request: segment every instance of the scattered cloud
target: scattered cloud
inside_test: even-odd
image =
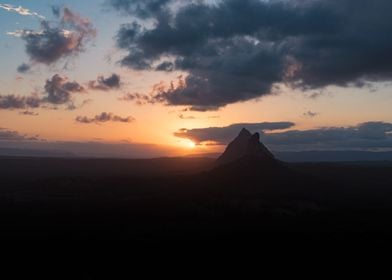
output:
[[[130,116],[126,117],[122,117],[111,113],[104,112],[91,118],[84,116],[80,116],[76,117],[75,121],[79,123],[88,124],[96,123],[95,124],[110,122],[115,122],[130,123],[134,121],[135,120],[134,118]]]
[[[383,81],[392,79],[392,59],[389,54],[392,47],[392,39],[385,35],[392,27],[392,19],[389,14],[392,4],[391,0],[378,0],[376,4],[371,1],[358,2],[353,0],[276,1],[240,0],[204,1],[191,1],[183,2],[167,0],[108,0],[107,2],[118,11],[136,18],[132,23],[122,25],[117,35],[117,46],[129,53],[121,59],[121,65],[138,70],[171,71],[175,70],[187,73],[181,86],[160,88],[153,96],[143,96],[134,98],[135,102],[143,103],[143,99],[147,99],[148,103],[163,103],[169,105],[184,105],[201,110],[212,110],[233,103],[261,97],[272,93],[275,85],[285,84],[293,88],[316,91],[331,85],[361,87],[367,81]],[[149,26],[144,23],[146,19],[154,23]]]
[[[21,65],[17,67],[17,72],[23,74],[24,74],[30,71],[31,67],[29,64],[24,63],[22,64]]]
[[[96,81],[90,81],[88,85],[90,89],[97,90],[107,91],[120,88],[121,84],[121,79],[120,75],[113,73],[112,75],[106,78],[103,76],[99,76]]]
[[[40,98],[36,95],[27,96],[9,95],[0,95],[0,109],[7,110],[19,109],[36,108],[40,107],[41,102],[41,98]]]
[[[67,77],[58,75],[60,74],[55,74],[52,78],[47,80],[44,88],[47,95],[43,100],[48,103],[53,104],[59,105],[69,103],[72,101],[72,93],[79,92],[85,92],[85,88],[78,83],[74,81],[70,82]]]
[[[41,30],[36,31],[25,29],[6,33],[10,35],[18,37],[25,41],[26,47],[25,45],[26,52],[32,61],[36,63],[40,63],[48,65],[55,63],[61,59],[78,54],[84,50],[86,42],[95,37],[96,33],[95,29],[89,20],[75,13],[65,6],[58,14],[59,20],[56,26],[53,27],[48,21],[44,20],[41,21]]]
[[[15,12],[23,16],[34,16],[42,20],[45,20],[45,17],[39,14],[21,6],[14,6],[10,4],[0,4],[0,9],[3,9],[10,12]]]
[[[74,103],[73,93],[81,93],[85,92],[85,88],[76,81],[70,81],[66,76],[62,76],[58,74],[54,74],[50,79],[46,80],[42,97],[38,93],[33,93],[28,96],[18,95],[0,95],[0,109],[8,110],[19,109],[29,109],[40,108],[38,107],[53,109],[60,105],[65,105],[68,110],[73,110],[78,108]],[[79,107],[86,105],[91,100],[85,100]]]
[[[264,122],[262,123],[243,123],[233,124],[229,126],[225,127],[213,127],[193,129],[181,129],[174,134],[176,137],[188,139],[192,141],[197,144],[200,144],[204,142],[213,142],[217,144],[225,144],[229,143],[232,139],[236,137],[242,128],[246,128],[252,132],[258,132],[278,130],[283,130],[291,128],[296,125],[291,122]]]

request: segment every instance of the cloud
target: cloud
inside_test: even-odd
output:
[[[392,58],[389,53],[392,46],[392,37],[384,35],[392,28],[392,19],[389,14],[392,7],[392,2],[388,0],[366,1],[344,0],[285,1],[231,0],[215,1],[213,5],[205,1],[189,1],[178,6],[177,1],[161,0],[113,0],[108,2],[116,9],[140,19],[121,26],[117,36],[117,46],[129,53],[120,61],[123,66],[139,70],[171,71],[176,70],[187,73],[182,86],[161,88],[156,94],[152,101],[172,105],[186,105],[206,110],[213,109],[237,102],[257,98],[274,92],[274,86],[284,83],[294,88],[299,87],[303,89],[321,89],[332,85],[357,87],[363,85],[363,81],[383,81],[392,79]],[[146,18],[154,24],[143,24]]]
[[[85,88],[78,83],[74,81],[70,82],[67,77],[60,76],[59,74],[55,74],[52,78],[47,80],[44,88],[47,95],[43,100],[44,101],[51,104],[59,105],[68,103],[72,101],[72,93],[79,92],[85,92]]]
[[[141,18],[146,19],[158,14],[162,12],[162,11],[168,3],[173,2],[172,0],[145,0],[141,1],[127,0],[109,0],[106,2],[116,9],[124,12],[131,15],[135,15]]]
[[[130,116],[126,117],[122,117],[111,113],[104,112],[100,114],[95,116],[96,117],[91,118],[84,116],[80,116],[76,117],[75,121],[80,123],[87,124],[96,123],[94,124],[109,122],[115,122],[130,123],[134,121],[135,120],[134,118]]]
[[[181,113],[181,114],[178,115],[178,118],[184,120],[190,120],[201,119],[203,118],[199,118],[191,115],[189,116],[185,115]],[[215,119],[219,118],[219,116],[206,116],[205,119]],[[184,112],[186,112],[185,110]]]
[[[73,93],[81,93],[85,92],[85,88],[76,81],[70,81],[66,76],[62,76],[58,74],[55,74],[49,79],[45,83],[43,95],[41,96],[35,93],[28,95],[30,96],[16,95],[0,95],[0,109],[8,110],[19,109],[32,109],[42,107],[46,107],[49,105],[65,105],[68,110],[73,110],[78,108],[74,103]],[[91,100],[85,100],[79,107],[79,108],[87,104]]]
[[[299,151],[322,150],[392,150],[392,123],[380,122],[366,122],[354,126],[342,127],[329,127],[307,130],[290,130],[282,132],[274,132],[258,128],[249,130],[261,132],[260,137],[261,141],[274,151]],[[245,125],[234,125],[235,129],[230,126],[223,128],[204,128],[188,130],[184,129],[174,134],[178,137],[189,139],[196,143],[209,142],[213,142],[221,144],[226,144],[234,138],[239,132],[242,127],[248,127]]]
[[[30,136],[22,134],[16,131],[9,130],[5,128],[0,128],[0,141],[34,141],[38,140],[37,136]]]
[[[25,110],[27,111],[23,111],[19,113],[22,115],[29,116],[37,116],[40,114],[32,111]]]
[[[121,77],[117,74],[113,73],[112,75],[107,78],[103,77],[104,76],[99,76],[96,81],[90,81],[89,84],[89,88],[95,90],[99,90],[106,91],[120,88],[121,84]]]
[[[29,72],[31,68],[32,67],[28,64],[24,63],[22,64],[19,66],[18,66],[17,70],[18,72],[23,74]]]
[[[197,119],[193,116],[186,116],[183,114],[179,114],[178,117],[183,120],[190,120]]]
[[[366,122],[355,126],[347,127],[333,127],[316,129],[301,131],[296,130],[279,133],[271,133],[262,135],[261,138],[264,143],[277,150],[362,150],[375,150],[392,149],[392,123],[378,122]]]
[[[6,33],[10,35],[19,37],[25,41],[25,48],[28,55],[33,62],[49,65],[54,63],[64,58],[78,54],[83,51],[86,43],[96,35],[96,31],[89,20],[84,18],[73,12],[68,8],[64,7],[59,15],[60,17],[60,21],[56,26],[52,27],[48,21],[42,20],[41,23],[41,30],[35,31],[25,29]]]
[[[4,109],[8,110],[19,109],[36,108],[40,107],[41,101],[41,99],[36,95],[27,96],[9,95],[0,95],[0,109]]]
[[[304,117],[310,118],[314,118],[320,114],[316,112],[313,112],[309,110],[310,111],[308,111],[304,113],[303,114]]]
[[[10,12],[15,12],[23,16],[34,16],[42,20],[45,20],[45,17],[35,12],[33,12],[28,9],[21,6],[19,6],[17,7],[10,4],[0,4],[0,8],[6,10]]]
[[[288,129],[296,125],[291,122],[264,122],[262,123],[245,123],[233,124],[229,126],[225,127],[214,127],[194,129],[182,129],[175,133],[174,134],[176,137],[188,139],[198,144],[205,142],[213,142],[219,144],[227,144],[237,136],[239,132],[242,128],[246,128],[252,132],[258,132]]]

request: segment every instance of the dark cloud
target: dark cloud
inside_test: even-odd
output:
[[[205,142],[214,142],[218,144],[226,144],[236,137],[239,132],[242,128],[246,128],[252,132],[259,132],[277,130],[281,130],[288,129],[296,125],[291,122],[265,122],[263,123],[245,123],[233,124],[229,126],[225,127],[214,127],[195,129],[182,129],[175,133],[174,136],[182,138],[189,139],[198,144]]]
[[[107,0],[107,3],[116,9],[122,11],[131,15],[135,15],[139,17],[144,19],[152,17],[155,15],[162,13],[165,7],[168,3],[173,2],[173,0],[142,0],[144,1],[136,0]]]
[[[59,105],[68,103],[72,102],[72,93],[79,92],[85,92],[85,88],[78,83],[74,81],[70,82],[67,77],[60,76],[59,74],[55,74],[52,78],[47,80],[45,86],[45,93],[48,95],[42,99],[44,101],[51,104]]]
[[[129,53],[121,60],[122,65],[135,69],[165,71],[180,70],[188,73],[181,86],[161,88],[156,94],[154,102],[162,102],[171,105],[188,105],[197,108],[217,108],[232,103],[255,98],[272,93],[275,85],[282,83],[304,89],[318,89],[333,85],[358,87],[365,81],[377,81],[390,80],[392,76],[392,57],[390,53],[392,46],[392,37],[387,35],[392,28],[392,17],[388,14],[392,7],[392,2],[388,0],[327,0],[299,1],[223,0],[210,5],[202,1],[190,1],[174,8],[175,1],[165,1],[111,0],[112,6],[133,16],[150,19],[155,23],[146,27],[136,21],[122,26],[117,35],[117,45]],[[167,61],[168,56],[173,62]]]
[[[119,100],[124,101],[135,101],[137,105],[154,104],[160,102],[159,97],[152,95],[143,94],[137,93],[128,93],[123,96],[119,98]]]
[[[75,81],[69,81],[67,77],[56,74],[46,81],[42,97],[35,93],[28,95],[30,96],[16,95],[0,95],[0,109],[10,110],[17,109],[32,109],[41,107],[42,108],[57,109],[57,105],[65,105],[65,109],[72,110],[82,107],[90,101],[84,101],[79,107],[74,104],[73,93],[81,93],[85,92],[85,88]]]
[[[169,72],[173,71],[175,67],[173,63],[171,62],[166,62],[168,61],[164,62],[163,62],[156,67],[156,70],[159,71],[164,71]]]
[[[38,140],[37,137],[38,136],[30,136],[22,134],[16,131],[9,130],[5,128],[0,128],[0,141],[34,141]]]
[[[95,116],[96,117],[91,118],[84,116],[78,116],[75,120],[80,123],[87,124],[96,123],[96,124],[100,123],[111,122],[115,122],[130,123],[134,121],[134,118],[130,116],[126,117],[122,117],[111,113],[108,113],[104,112],[100,114]]]
[[[95,90],[99,90],[106,91],[120,88],[121,84],[121,79],[120,75],[113,73],[112,75],[106,78],[102,76],[99,76],[96,81],[90,81],[89,84],[89,88]]]
[[[43,20],[41,23],[41,31],[23,30],[19,31],[16,35],[22,38],[26,44],[26,52],[32,61],[49,65],[54,63],[63,58],[77,54],[84,50],[85,43],[96,35],[96,31],[88,19],[83,18],[66,7],[59,10],[53,9],[54,14],[60,17],[58,25],[54,27],[51,26],[48,21]]]
[[[29,72],[31,68],[32,67],[28,64],[24,63],[22,64],[19,66],[18,66],[17,70],[18,72],[23,74]]]
[[[277,150],[375,150],[392,149],[392,123],[376,122],[368,122],[350,127],[335,127],[301,131],[290,131],[282,133],[276,133],[266,134],[261,136],[262,141],[271,147]]]
[[[392,150],[392,123],[378,122],[367,122],[355,126],[345,127],[331,127],[307,130],[302,131],[298,130],[292,130],[281,132],[273,132],[261,131],[260,136],[262,142],[275,151],[291,151],[314,150]],[[196,142],[213,142],[226,144],[230,141],[239,133],[241,125],[233,131],[230,127],[217,129],[213,128],[182,130],[176,133],[176,136],[189,139]],[[230,136],[225,131],[230,131]]]
[[[61,13],[61,7],[59,6],[55,6],[55,5],[50,8],[52,8],[52,12],[54,16],[59,17],[60,17]]]
[[[0,109],[10,110],[17,109],[37,108],[41,105],[41,100],[38,96],[34,95],[29,96],[9,95],[0,95]]]

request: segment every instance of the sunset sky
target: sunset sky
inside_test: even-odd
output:
[[[0,147],[63,150],[82,155],[142,157],[169,156],[217,152],[244,127],[261,134],[261,140],[273,150],[392,150],[392,55],[392,16],[392,1],[388,0],[194,0],[97,0],[87,1],[65,0],[26,0],[0,2]]]

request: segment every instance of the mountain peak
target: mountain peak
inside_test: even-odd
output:
[[[242,128],[238,136],[239,137],[251,137],[252,135],[250,131],[245,128]]]
[[[260,161],[267,161],[265,162],[275,161],[275,159],[271,152],[260,142],[260,134],[256,133],[252,135],[245,127],[240,132],[238,136],[229,144],[224,152],[217,160],[218,165],[226,164],[243,158],[248,157],[254,158]]]

